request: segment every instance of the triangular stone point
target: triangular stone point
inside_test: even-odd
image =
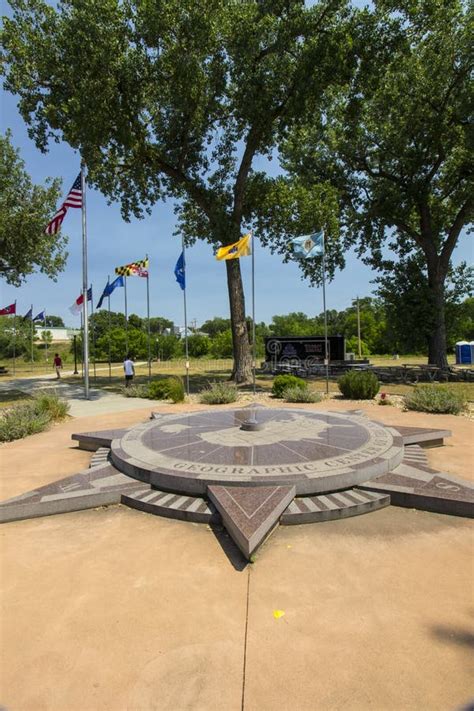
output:
[[[250,558],[252,554],[278,522],[281,515],[295,496],[295,486],[270,486],[248,487],[210,485],[207,491],[209,498],[220,513],[224,524],[228,532],[246,558]]]

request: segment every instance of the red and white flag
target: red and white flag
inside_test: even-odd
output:
[[[62,223],[67,212],[68,208],[81,208],[83,203],[81,180],[81,174],[79,174],[74,182],[74,183],[65,200],[45,229],[45,233],[51,235],[55,235],[60,229]]]
[[[82,305],[84,300],[82,293],[76,300],[69,308],[70,312],[74,315],[79,314],[82,310]],[[90,287],[87,292],[87,300],[92,302],[92,287]]]
[[[7,315],[15,315],[16,313],[16,302],[2,309],[0,309],[0,316]]]

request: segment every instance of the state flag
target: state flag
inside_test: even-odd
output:
[[[108,282],[107,283],[97,305],[97,309],[101,308],[104,298],[110,296],[114,290],[118,287],[124,287],[124,277],[119,275],[112,283]]]
[[[81,294],[76,300],[69,308],[70,312],[74,315],[76,315],[80,313],[82,309],[83,300],[83,294]],[[92,302],[92,286],[87,291],[87,300]]]
[[[323,231],[312,233],[313,234],[299,236],[290,241],[293,247],[294,254],[299,257],[308,258],[324,255],[324,235]]]
[[[0,316],[7,315],[15,315],[16,313],[16,303],[13,303],[8,306],[2,309],[0,309]]]
[[[185,290],[185,268],[184,251],[183,251],[177,261],[174,271],[175,277],[182,290]]]
[[[229,260],[251,255],[251,233],[246,233],[238,242],[219,248],[216,254],[216,259],[220,261],[223,260]]]

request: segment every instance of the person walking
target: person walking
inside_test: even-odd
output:
[[[63,366],[62,364],[62,360],[58,353],[55,353],[53,364],[56,371],[56,373],[58,380],[61,376],[60,375],[60,370],[61,370]]]
[[[123,363],[124,372],[125,376],[125,387],[129,387],[130,384],[135,374],[134,363],[130,355],[128,353]]]

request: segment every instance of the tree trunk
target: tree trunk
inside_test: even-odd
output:
[[[239,259],[234,259],[230,260],[226,260],[227,276],[231,321],[233,344],[234,366],[231,378],[238,383],[242,383],[250,381],[252,376],[251,357],[247,326],[245,312],[245,301]]]
[[[432,313],[431,330],[428,340],[428,363],[443,368],[448,367],[447,356],[446,327],[445,318],[445,308],[444,277],[441,272],[439,261],[438,259],[434,260],[428,259],[428,285],[430,293]]]

